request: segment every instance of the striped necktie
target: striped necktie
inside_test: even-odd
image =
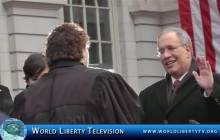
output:
[[[176,90],[180,84],[182,82],[179,80],[175,80],[174,84],[173,82],[172,90],[175,91],[176,91]]]

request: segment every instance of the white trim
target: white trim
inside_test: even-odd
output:
[[[119,35],[118,30],[119,32],[118,21],[117,8],[116,1],[108,0],[108,3],[111,4],[112,9],[110,9],[110,13],[112,13],[112,15],[110,17],[110,23],[114,23],[112,24],[110,24],[110,29],[112,32],[111,31],[112,47],[112,51],[113,67],[115,71],[116,72],[120,74],[122,74],[121,61],[120,47],[119,42]]]

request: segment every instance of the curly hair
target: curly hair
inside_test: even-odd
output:
[[[46,45],[46,55],[48,62],[49,66],[50,66],[56,61],[64,59],[68,59],[72,60],[79,61],[83,58],[83,48],[84,50],[86,46],[89,41],[89,37],[87,34],[78,24],[74,23],[64,23],[58,26],[48,35]]]

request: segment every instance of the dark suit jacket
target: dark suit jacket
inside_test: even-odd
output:
[[[2,85],[0,85],[0,111],[5,112],[3,113],[8,114],[10,111],[12,107],[13,103],[10,93],[8,88]]]
[[[167,96],[170,86],[171,80],[170,75],[166,74],[166,78],[152,85],[145,89],[140,93],[140,97],[141,103],[145,113],[145,117],[143,123],[174,123],[186,124],[189,123],[189,120],[194,120],[200,123],[220,123],[220,107],[219,103],[220,99],[220,75],[214,73],[214,86],[213,91],[210,97],[204,97],[204,89],[200,88],[195,79],[191,74],[193,70],[197,70],[196,65],[193,59],[190,69],[187,74],[183,79],[179,87],[176,92],[175,98],[171,104],[168,104]]]

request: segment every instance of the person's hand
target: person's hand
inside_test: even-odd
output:
[[[196,58],[197,63],[199,70],[200,75],[195,71],[192,72],[192,73],[196,80],[198,84],[201,88],[205,89],[206,93],[210,95],[213,89],[213,82],[214,84],[213,76],[212,72],[211,67],[208,61],[207,62],[204,56],[202,57],[200,56]]]

